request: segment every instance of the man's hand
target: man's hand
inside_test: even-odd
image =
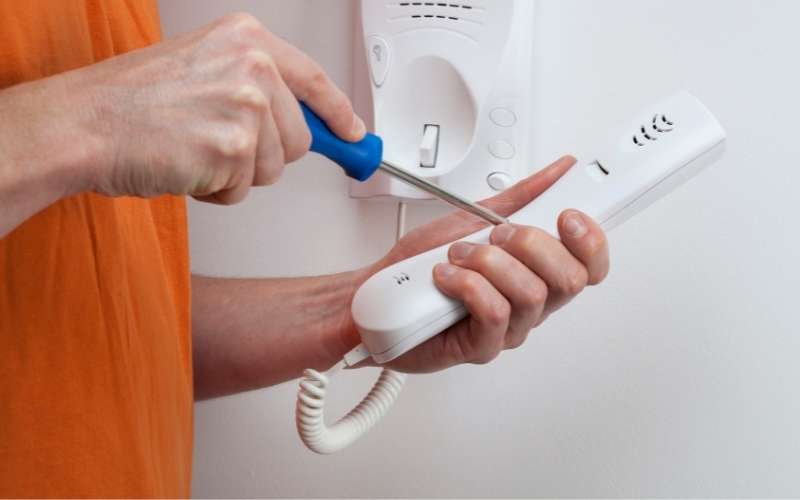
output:
[[[254,17],[246,14],[235,14],[191,33],[67,74],[67,85],[77,94],[84,93],[93,112],[90,130],[96,136],[109,138],[102,161],[97,161],[90,187],[103,194],[149,196],[164,194],[188,194],[204,201],[228,204],[243,200],[251,186],[271,184],[279,178],[286,163],[296,160],[308,151],[311,138],[297,101],[302,99],[343,139],[357,141],[365,134],[364,123],[354,114],[350,101],[331,81],[321,67],[300,51],[266,30]]]
[[[561,214],[558,224],[561,241],[535,227],[502,225],[493,230],[489,246],[455,242],[449,249],[449,263],[441,263],[434,269],[433,279],[442,292],[464,303],[471,316],[386,365],[391,368],[408,372],[427,372],[439,370],[461,363],[488,363],[504,350],[521,346],[530,331],[583,290],[585,286],[600,283],[608,273],[609,261],[607,240],[601,228],[586,215],[574,210],[568,210]],[[371,274],[393,263],[479,230],[485,223],[466,213],[454,213],[410,232],[380,261],[366,274]],[[494,198],[486,200],[483,204],[502,215],[509,215],[534,199],[548,188],[576,162],[572,157],[565,157]]]
[[[330,276],[302,278],[233,280],[195,277],[193,281],[193,351],[196,398],[208,398],[276,384],[299,376],[304,367],[326,371],[361,341],[352,319],[350,307],[354,293],[368,277],[388,265],[455,240],[485,227],[485,222],[464,212],[457,212],[408,233],[382,260],[366,268]],[[431,372],[461,363],[483,363],[491,360],[503,350],[521,345],[531,329],[575,296],[585,285],[599,283],[608,272],[608,248],[603,231],[584,214],[569,209],[558,218],[561,241],[533,227],[499,226],[493,230],[491,245],[451,245],[449,263],[440,263],[432,277],[443,292],[463,302],[471,316],[388,364],[390,368],[410,372]],[[484,203],[502,215],[511,214],[545,191],[575,163],[568,156]]]
[[[94,65],[0,90],[0,221],[0,239],[33,214],[60,199],[89,190],[109,195],[154,196],[165,194],[190,195],[204,201],[229,204],[243,200],[251,186],[271,184],[279,178],[286,164],[307,153],[311,138],[297,101],[304,100],[340,138],[357,142],[365,133],[364,123],[354,114],[350,101],[317,64],[299,50],[264,29],[256,19],[246,14],[234,14],[199,30]]]

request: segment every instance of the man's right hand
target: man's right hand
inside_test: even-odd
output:
[[[268,31],[252,15],[234,14],[194,32],[63,75],[66,87],[72,94],[86,96],[81,107],[90,110],[91,120],[87,120],[90,135],[101,138],[101,156],[89,170],[88,186],[92,190],[109,195],[155,196],[162,194],[187,194],[204,201],[226,204],[242,201],[251,186],[271,184],[279,178],[286,164],[300,158],[308,151],[311,138],[297,100],[304,100],[342,139],[353,141],[361,139],[366,131],[363,123],[354,113],[349,99],[330,79],[320,66],[299,50]]]

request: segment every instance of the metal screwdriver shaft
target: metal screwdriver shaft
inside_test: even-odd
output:
[[[383,160],[383,140],[374,134],[367,133],[360,141],[354,143],[344,141],[334,134],[330,129],[306,104],[301,102],[300,106],[312,136],[311,150],[324,156],[341,166],[350,177],[362,182],[370,178],[376,170],[380,169],[390,175],[432,195],[460,209],[477,216],[494,225],[507,224],[508,220],[488,209],[441,188],[430,182],[390,163]]]
[[[489,209],[470,201],[444,189],[420,177],[414,175],[405,170],[383,160],[378,168],[390,175],[430,194],[462,210],[477,216],[494,225],[505,224],[509,224],[508,220]]]

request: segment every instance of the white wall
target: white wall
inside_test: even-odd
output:
[[[588,156],[604,131],[606,120],[618,122],[643,105],[680,87],[693,91],[715,112],[730,133],[726,160],[612,234],[613,272],[604,286],[589,291],[532,335],[527,345],[484,367],[467,367],[411,379],[396,408],[367,438],[341,454],[322,458],[305,450],[296,437],[293,422],[295,384],[196,405],[195,496],[800,496],[800,337],[796,316],[800,265],[798,136],[800,73],[798,62],[800,1],[545,0],[537,2],[533,143],[537,168],[565,151]],[[292,166],[279,185],[259,191],[240,207],[190,206],[194,270],[228,276],[269,276],[326,273],[362,266],[391,247],[394,225],[394,207],[348,200],[345,179],[334,166],[312,157]],[[187,30],[228,11],[247,10],[322,62],[345,89],[351,86],[353,16],[351,1],[265,1],[161,0],[166,34]],[[337,378],[333,406],[343,411],[367,390],[375,371]],[[433,217],[437,210],[415,208],[412,219],[416,224]]]

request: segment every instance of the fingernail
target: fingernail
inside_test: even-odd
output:
[[[452,259],[457,260],[464,260],[472,253],[474,249],[474,245],[468,243],[462,242],[457,242],[452,245],[450,249],[450,255]]]
[[[585,223],[581,215],[572,211],[571,213],[566,216],[564,220],[563,226],[567,234],[575,238],[581,237],[588,232],[588,227]]]
[[[515,232],[515,228],[511,225],[507,224],[501,224],[494,229],[491,235],[492,242],[496,245],[501,245],[507,242]]]
[[[366,132],[366,128],[365,124],[361,119],[361,118],[354,114],[353,121],[352,132],[355,136],[362,137]]]
[[[455,274],[457,270],[456,266],[446,263],[442,263],[435,266],[435,271],[440,278],[448,278]]]

